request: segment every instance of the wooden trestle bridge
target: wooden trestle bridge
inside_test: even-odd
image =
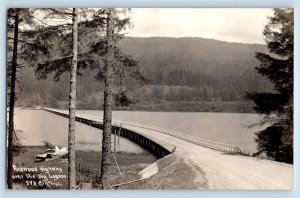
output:
[[[176,150],[176,144],[163,139],[154,134],[160,133],[168,135],[191,143],[212,149],[229,153],[234,153],[238,154],[242,152],[237,146],[209,140],[196,137],[190,135],[175,131],[148,125],[143,125],[138,123],[128,122],[117,120],[112,120],[112,133],[128,139],[138,144],[156,156],[160,158],[172,153]],[[78,113],[76,113],[76,121],[80,122],[95,128],[103,129],[103,121],[101,117]],[[43,108],[44,110],[67,118],[69,115],[67,111],[47,108]],[[148,132],[151,131],[151,133]]]

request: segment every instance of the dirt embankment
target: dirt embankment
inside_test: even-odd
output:
[[[194,166],[190,161],[183,158],[179,156],[175,153],[167,156],[155,162],[157,164],[158,172],[154,175],[146,179],[129,184],[123,185],[118,188],[120,189],[208,189],[208,183],[205,177],[205,173],[199,168]]]

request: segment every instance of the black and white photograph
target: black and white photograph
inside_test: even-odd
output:
[[[294,153],[294,9],[290,8],[107,8],[7,8],[6,111],[6,189],[17,189],[122,190],[126,189],[167,190],[293,190]]]

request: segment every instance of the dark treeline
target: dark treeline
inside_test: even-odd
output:
[[[255,58],[255,51],[266,52],[267,48],[263,45],[251,44],[231,43],[208,39],[196,38],[144,38],[128,37],[120,41],[120,47],[128,54],[132,55],[134,59],[138,61],[142,73],[149,82],[146,84],[129,77],[124,79],[122,85],[132,103],[127,109],[144,110],[184,110],[183,106],[193,103],[192,107],[185,108],[192,111],[224,111],[247,112],[251,111],[250,101],[245,100],[245,96],[247,92],[258,91],[271,91],[272,87],[271,83],[255,71],[258,62]],[[51,77],[45,80],[37,80],[34,72],[34,68],[24,68],[18,99],[18,106],[28,107],[43,106],[43,105],[58,108],[66,108],[68,97],[68,74],[63,74],[59,82],[53,82]],[[94,78],[94,71],[84,70],[81,76],[78,77],[77,92],[78,104],[78,108],[87,109],[102,109],[99,98],[103,90],[102,84]],[[222,106],[228,104],[244,104],[235,110],[228,108],[208,109],[201,106],[212,102]],[[181,108],[177,107],[173,104],[181,100]],[[161,103],[165,103],[165,109],[161,109],[162,107]],[[172,109],[168,109],[168,104],[172,104]],[[115,79],[117,86],[120,79]],[[115,93],[120,88],[116,87]]]

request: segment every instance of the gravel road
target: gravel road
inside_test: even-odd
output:
[[[208,189],[221,189],[232,190],[236,189],[241,190],[288,190],[293,188],[293,165],[252,157],[230,154],[210,149],[187,142],[168,135],[150,130],[137,128],[132,126],[125,128],[130,128],[134,130],[138,130],[156,137],[176,146],[176,154],[186,159],[190,163],[194,165],[196,169],[198,169],[204,172],[208,185]],[[199,176],[201,176],[200,171],[199,172]]]

